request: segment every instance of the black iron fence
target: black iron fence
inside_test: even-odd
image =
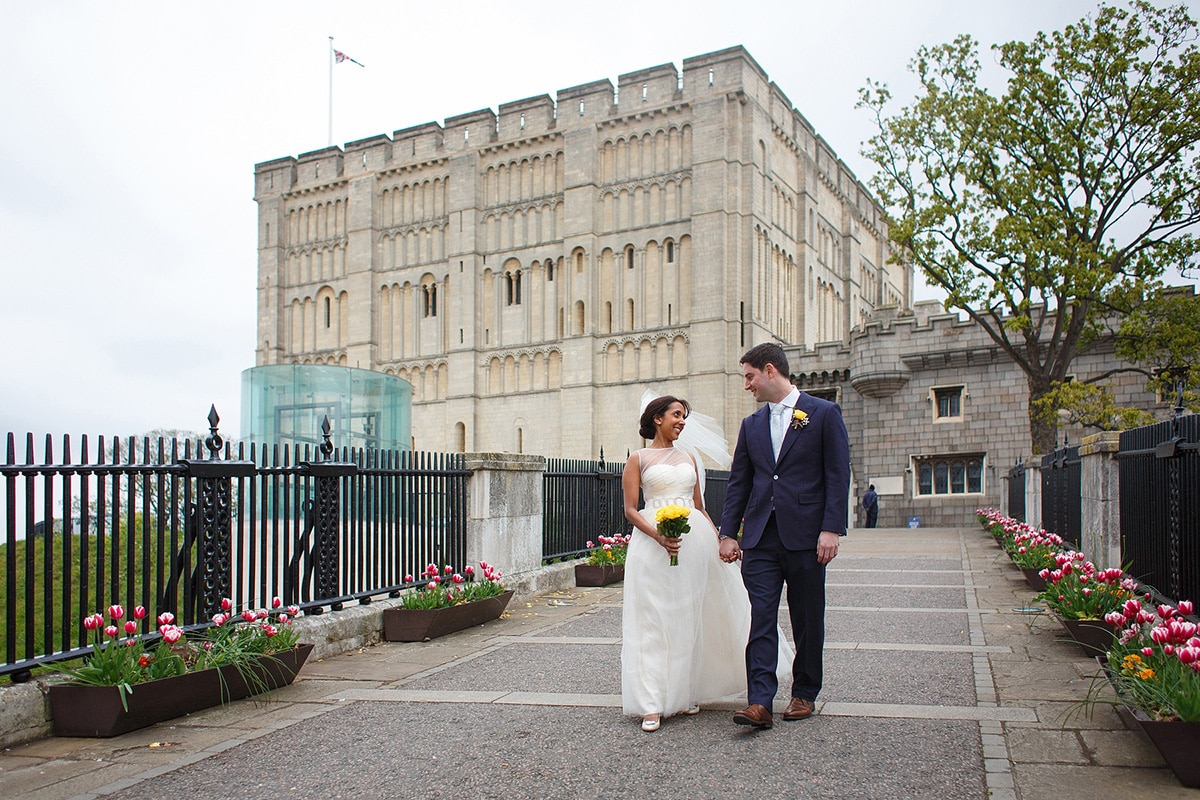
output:
[[[1119,449],[1120,519],[1122,556],[1130,573],[1171,599],[1200,599],[1200,415],[1193,415],[1121,433]]]
[[[334,449],[328,439],[317,449],[239,445],[235,452],[219,438],[214,410],[205,449],[199,442],[99,439],[94,450],[83,436],[76,457],[69,436],[57,451],[48,436],[39,459],[33,436],[26,436],[23,459],[18,460],[16,438],[9,433],[0,494],[0,597],[4,640],[0,673],[22,678],[36,665],[77,657],[90,651],[81,618],[111,605],[144,606],[150,613],[141,631],[149,634],[155,615],[169,610],[185,625],[204,625],[226,597],[239,608],[264,607],[275,596],[312,614],[355,600],[366,604],[374,596],[399,593],[429,562],[463,568],[466,554],[466,469],[461,455]]]
[[[597,537],[627,533],[631,527],[624,516],[621,476],[624,464],[607,464],[602,457],[599,461],[563,459],[548,459],[543,479],[543,561],[577,557],[587,550],[587,541],[596,541]]]
[[[1078,446],[1068,446],[1065,442],[1063,447],[1057,448],[1051,453],[1043,456],[1041,463],[1041,484],[1042,490],[1041,507],[1043,528],[1058,535],[1067,543],[1078,548],[1082,524],[1081,493],[1081,465]]]

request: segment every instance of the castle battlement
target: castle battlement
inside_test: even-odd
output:
[[[877,232],[881,222],[872,202],[865,205],[858,198],[871,194],[743,46],[738,46],[684,59],[681,71],[669,63],[621,74],[616,83],[603,79],[558,90],[553,98],[547,94],[501,103],[496,111],[485,108],[394,131],[391,136],[380,134],[290,157],[269,160],[255,165],[258,190],[302,187],[306,193],[318,190],[336,178],[429,164],[465,151],[520,146],[569,130],[592,128],[618,120],[643,119],[643,114],[670,116],[688,112],[689,105],[710,100],[752,99],[769,114],[774,135],[793,151],[809,155],[826,185],[860,209],[864,222]]]

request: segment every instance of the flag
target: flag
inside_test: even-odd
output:
[[[356,64],[361,67],[366,67],[364,65],[340,51],[334,50],[335,63],[340,63],[347,61]]]

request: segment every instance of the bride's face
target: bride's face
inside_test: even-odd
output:
[[[664,415],[655,419],[656,428],[660,437],[665,441],[672,442],[678,439],[685,426],[687,413],[682,404],[676,402],[670,405]]]

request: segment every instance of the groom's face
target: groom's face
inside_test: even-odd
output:
[[[775,373],[772,364],[767,364],[762,371],[749,364],[743,363],[744,386],[745,390],[751,393],[757,402],[775,402],[778,398],[774,397],[775,393],[771,387],[772,377]]]

